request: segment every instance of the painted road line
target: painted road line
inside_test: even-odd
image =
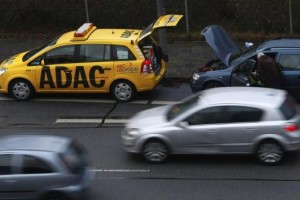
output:
[[[35,98],[30,101],[41,102],[62,102],[81,103],[106,103],[113,104],[117,102],[114,100],[110,100],[92,99],[69,99],[63,98],[65,99],[55,98]],[[134,104],[146,104],[161,105],[165,105],[178,103],[178,101],[164,101],[156,100],[152,101],[146,100],[135,100],[137,101],[132,101],[127,103]],[[11,101],[16,99],[9,97],[0,97],[0,101]]]
[[[152,101],[151,104],[160,105],[166,105],[180,103],[176,101],[162,101],[156,100],[158,101]]]
[[[102,120],[104,119],[58,119],[54,122],[57,124],[98,124],[102,123]],[[106,119],[105,122],[105,124],[123,124],[127,123],[128,119]]]
[[[15,99],[8,97],[0,97],[1,102],[2,101],[11,100],[15,100]]]
[[[113,104],[116,102],[113,100],[107,100],[91,99],[57,99],[47,98],[43,99],[39,98],[41,99],[32,99],[32,101],[45,102],[63,102],[80,103],[108,103]]]

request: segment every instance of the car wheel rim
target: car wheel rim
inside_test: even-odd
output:
[[[258,153],[259,159],[265,163],[269,163],[270,164],[279,162],[282,159],[283,155],[283,151],[282,151],[280,146],[276,144],[270,143],[266,143],[268,144],[263,144],[259,149]]]
[[[160,162],[164,161],[167,158],[168,154],[167,148],[163,144],[159,143],[149,143],[144,147],[143,154],[146,160],[147,160],[151,162]]]
[[[124,83],[120,83],[116,85],[115,90],[115,94],[117,98],[117,99],[125,101],[129,99],[130,99],[130,98],[132,94],[132,89],[129,84]]]
[[[30,94],[30,89],[28,85],[26,83],[22,82],[20,82],[16,83],[13,87],[13,92],[14,96],[18,99],[24,99],[28,98],[28,97]]]

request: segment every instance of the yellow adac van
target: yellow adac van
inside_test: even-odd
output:
[[[65,33],[51,41],[36,49],[18,54],[2,62],[0,68],[0,93],[8,93],[16,99],[25,101],[31,99],[35,93],[110,93],[119,101],[127,102],[131,100],[137,92],[153,90],[165,74],[166,66],[166,56],[162,54],[161,48],[157,44],[151,35],[156,29],[176,26],[183,15],[164,15],[143,30],[127,29],[98,29],[91,23],[84,23],[78,30]]]

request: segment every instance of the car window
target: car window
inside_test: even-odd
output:
[[[185,100],[181,103],[176,104],[171,107],[167,114],[167,120],[170,121],[172,120],[183,113],[196,105],[199,99],[199,96],[195,95],[196,96],[192,96],[192,98]]]
[[[76,46],[73,45],[69,46],[59,47],[46,53],[44,56],[44,60],[46,65],[53,64],[74,63],[73,62],[75,61],[74,57],[75,47]]]
[[[48,42],[40,47],[36,49],[34,49],[28,52],[23,56],[22,61],[24,62],[33,56],[37,53],[51,46],[55,45],[57,41],[60,38],[58,37]]]
[[[300,70],[300,54],[280,54],[278,58],[278,62],[281,66],[283,71],[288,70]]]
[[[249,59],[247,60],[238,66],[238,67],[235,71],[235,73],[241,74],[248,77],[250,74],[250,73],[255,66],[256,63],[257,62],[252,59]]]
[[[189,125],[194,125],[207,124],[211,124],[224,123],[224,116],[223,111],[224,107],[222,106],[217,106],[213,107],[205,108],[193,114],[184,121],[187,121]]]
[[[81,62],[95,62],[111,60],[110,51],[110,45],[98,44],[92,44],[88,45],[80,45],[80,47],[79,58]]]
[[[12,164],[12,155],[8,154],[4,154],[6,155],[0,155],[0,175],[6,175],[11,174]]]
[[[49,173],[53,172],[53,170],[51,166],[49,164],[42,160],[38,158],[32,156],[26,155],[24,155],[23,158],[22,173],[25,174],[32,174],[45,173]]]
[[[136,60],[135,56],[132,53],[126,46],[114,46],[113,50],[114,60]]]
[[[297,109],[296,104],[293,98],[289,96],[287,96],[287,97],[283,103],[280,107],[279,110],[280,108],[280,110],[283,114],[287,120],[293,118],[297,113]]]
[[[226,122],[226,123],[230,123],[249,122],[255,122],[260,121],[261,118],[263,114],[263,110],[256,108],[244,106],[226,106],[225,110]]]

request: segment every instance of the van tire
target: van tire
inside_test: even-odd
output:
[[[35,92],[33,87],[30,82],[24,79],[14,79],[9,85],[9,91],[8,91],[10,95],[14,98],[19,101],[26,101],[30,100],[33,96]]]
[[[136,90],[132,83],[126,80],[116,80],[112,85],[110,91],[112,95],[117,101],[122,102],[127,102],[133,99],[135,95],[136,91]]]

